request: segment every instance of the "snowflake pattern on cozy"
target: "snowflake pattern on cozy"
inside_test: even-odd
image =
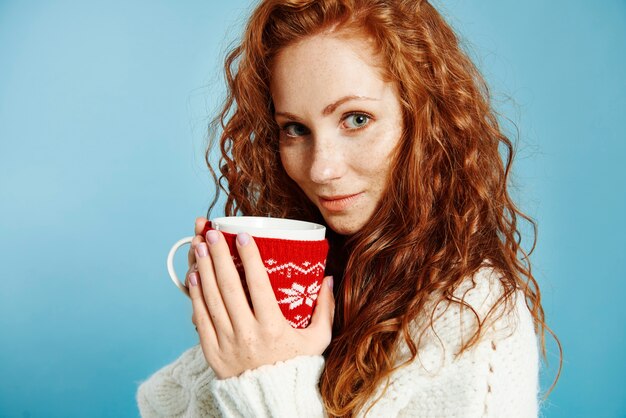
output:
[[[324,272],[325,263],[319,262],[313,263],[309,261],[305,261],[298,263],[291,262],[291,261],[280,263],[273,259],[265,260],[266,269],[270,278],[280,308],[292,327],[297,328],[301,328],[306,327],[309,323],[311,318],[311,314],[319,293]]]
[[[311,286],[306,287],[298,283],[293,283],[291,288],[279,288],[278,290],[288,296],[278,301],[279,304],[288,304],[290,309],[296,308],[304,303],[312,308],[314,302],[317,298],[318,293],[320,289],[320,285],[317,281],[310,285]]]

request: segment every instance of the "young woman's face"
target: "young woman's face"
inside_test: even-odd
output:
[[[341,234],[352,234],[361,229],[372,216],[383,194],[391,165],[390,156],[401,137],[403,126],[400,102],[394,83],[384,81],[375,60],[373,48],[365,40],[358,38],[351,39],[334,37],[330,35],[317,35],[281,50],[272,64],[271,93],[275,109],[275,118],[280,128],[280,157],[285,170],[318,208],[330,228]]]

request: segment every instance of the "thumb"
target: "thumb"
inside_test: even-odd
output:
[[[335,302],[333,292],[333,276],[326,276],[322,283],[322,287],[318,295],[315,308],[312,316],[311,323],[307,328],[321,332],[322,330],[328,333],[328,342],[330,342],[330,337],[332,333],[332,326],[334,318],[335,306]]]

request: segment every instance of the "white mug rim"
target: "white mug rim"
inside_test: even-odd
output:
[[[235,234],[245,232],[254,237],[283,239],[305,241],[315,241],[324,239],[326,229],[323,225],[311,222],[293,219],[252,216],[228,216],[211,219],[211,224],[214,229],[219,230],[223,232]]]

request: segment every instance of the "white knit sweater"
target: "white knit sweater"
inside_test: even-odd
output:
[[[458,355],[460,347],[472,335],[476,325],[476,317],[470,308],[462,308],[456,303],[441,303],[436,307],[434,330],[416,322],[414,329],[416,337],[422,334],[418,358],[393,373],[381,398],[372,407],[371,402],[358,415],[370,417],[537,417],[538,372],[539,360],[533,322],[522,293],[517,292],[513,307],[500,320],[487,324],[478,344]],[[157,372],[139,387],[137,398],[142,417],[324,417],[325,413],[318,388],[318,380],[324,366],[323,356],[304,356],[247,371],[239,376],[218,380],[208,366],[200,347],[196,346],[187,351],[177,360]],[[490,269],[484,268],[471,279],[466,280],[455,294],[473,308],[480,318],[484,318],[502,292],[498,276]],[[399,349],[402,357],[410,353],[404,344]],[[374,399],[384,391],[381,384]]]

